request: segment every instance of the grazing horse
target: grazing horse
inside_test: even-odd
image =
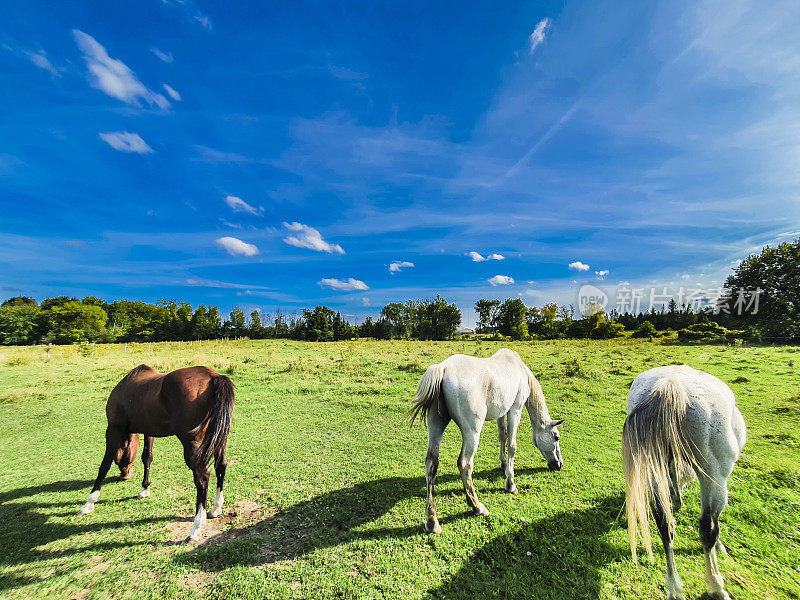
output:
[[[497,420],[500,444],[500,464],[506,475],[505,490],[510,493],[518,493],[514,480],[514,466],[517,430],[524,406],[528,411],[532,427],[532,440],[547,461],[549,470],[560,470],[563,465],[557,427],[563,420],[554,421],[550,417],[540,384],[517,353],[508,349],[501,349],[488,359],[458,354],[428,368],[419,383],[414,404],[411,410],[411,424],[418,416],[428,424],[428,449],[426,457],[427,506],[425,530],[440,534],[441,528],[437,518],[434,496],[434,485],[438,468],[440,444],[444,430],[452,418],[462,433],[462,446],[458,461],[467,501],[475,515],[489,515],[488,511],[477,497],[472,479],[474,460],[484,422],[488,419]]]
[[[723,381],[707,373],[683,365],[657,367],[641,373],[633,382],[628,397],[628,414],[623,429],[623,451],[629,536],[634,560],[637,553],[637,532],[641,537],[651,561],[652,549],[648,520],[649,507],[648,489],[653,498],[653,514],[665,549],[666,561],[666,584],[669,600],[684,599],[682,584],[675,567],[673,545],[675,529],[674,512],[682,506],[681,488],[696,475],[699,479],[701,491],[701,512],[699,531],[705,555],[706,579],[709,596],[718,600],[728,599],[718,567],[717,553],[726,551],[719,539],[719,515],[728,502],[727,480],[746,441],[746,427],[732,391]]]
[[[106,447],[96,480],[86,503],[79,512],[80,516],[92,512],[99,496],[102,483],[113,461],[119,466],[123,479],[130,479],[139,441],[139,432],[145,436],[142,457],[144,476],[139,499],[150,496],[150,471],[154,438],[175,435],[183,445],[185,462],[192,471],[197,492],[196,513],[192,530],[187,540],[197,541],[205,524],[207,495],[210,474],[208,464],[213,456],[217,480],[217,491],[214,505],[208,515],[213,518],[221,513],[223,501],[223,487],[227,463],[225,453],[234,405],[234,388],[230,379],[205,366],[184,368],[163,374],[146,365],[140,365],[128,373],[113,389],[106,404],[107,425],[106,434]]]

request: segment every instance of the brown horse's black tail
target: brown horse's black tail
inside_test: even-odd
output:
[[[235,392],[233,382],[224,375],[211,376],[211,381],[214,391],[214,398],[212,407],[208,415],[206,431],[197,456],[199,463],[204,466],[208,464],[212,457],[224,450],[229,432],[233,413]]]

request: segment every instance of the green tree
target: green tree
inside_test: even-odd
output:
[[[0,344],[9,345],[23,345],[35,342],[37,337],[39,309],[35,302],[33,304],[21,302],[9,303],[5,301],[0,309]]]
[[[391,329],[391,336],[403,339],[408,339],[412,333],[414,323],[415,311],[415,307],[411,300],[406,305],[399,303],[391,303],[384,306],[381,312],[381,318],[385,320]]]
[[[507,299],[499,307],[497,320],[499,332],[516,340],[524,339],[528,337],[528,330],[526,318],[526,314],[527,310],[522,300],[518,299]]]
[[[263,339],[266,335],[266,331],[261,321],[259,311],[255,310],[251,312],[248,328],[248,336],[252,339]]]
[[[790,243],[783,243],[776,247],[766,246],[760,254],[751,256],[744,260],[726,280],[724,296],[717,301],[737,326],[749,328],[764,339],[779,341],[800,340],[800,239]],[[755,305],[756,299],[758,304],[757,311]]]
[[[83,340],[94,341],[102,341],[107,338],[108,334],[105,327],[108,317],[105,311],[98,306],[86,305],[76,301],[70,301],[42,311],[42,315],[47,325],[47,339],[55,343],[68,344]]]
[[[476,332],[481,333],[496,333],[497,329],[497,320],[498,310],[500,306],[500,300],[495,300],[479,299],[475,304],[475,310],[478,316],[478,320],[476,326]]]
[[[323,306],[317,306],[312,310],[303,309],[302,324],[300,327],[302,338],[309,341],[331,341],[334,339],[333,322],[335,313],[330,308]]]
[[[38,304],[36,300],[32,298],[23,296],[16,296],[18,297],[13,297],[6,300],[2,303],[1,307],[12,306],[17,306],[26,305],[33,306],[38,308]]]
[[[245,316],[244,312],[238,307],[231,310],[228,321],[226,323],[226,328],[230,336],[235,337],[243,337],[247,332]]]

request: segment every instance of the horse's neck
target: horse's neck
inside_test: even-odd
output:
[[[525,405],[529,415],[532,427],[534,430],[546,420],[548,419],[548,412],[546,407],[544,404],[540,405],[534,401],[532,395],[530,396]]]

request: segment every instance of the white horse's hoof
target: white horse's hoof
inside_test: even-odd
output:
[[[187,537],[185,541],[186,544],[199,541],[201,535],[197,534],[192,534]]]
[[[138,499],[144,499],[150,496],[151,494],[150,490],[148,487],[147,489],[143,489],[139,492],[138,497]]]
[[[220,516],[222,512],[222,507],[219,507],[215,506],[209,511],[208,516],[210,518],[216,518]]]
[[[84,505],[78,512],[77,515],[80,516],[88,514],[94,511],[94,504],[86,504],[88,505]]]
[[[473,512],[475,516],[488,516],[489,512],[486,508],[482,503],[478,503],[473,509]]]
[[[518,489],[516,485],[512,483],[510,487],[509,486],[507,482],[505,486],[505,490],[507,493],[514,494],[518,494]]]
[[[425,524],[425,529],[427,533],[442,534],[442,529],[437,519],[434,518],[432,521],[428,520]]]

